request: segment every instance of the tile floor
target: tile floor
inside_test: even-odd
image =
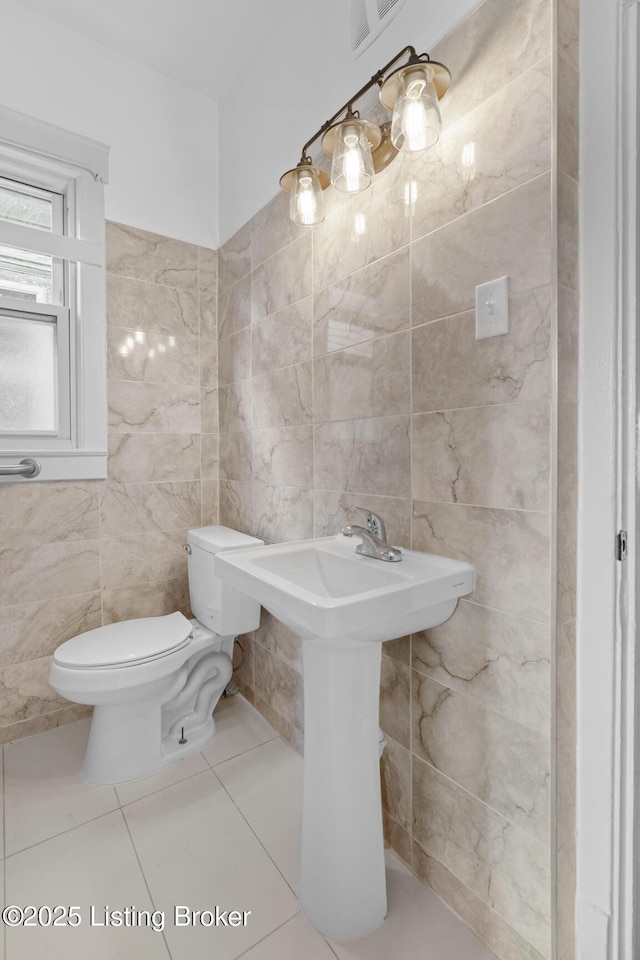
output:
[[[296,901],[302,760],[240,695],[221,702],[216,712],[218,728],[215,740],[202,753],[178,762],[157,775],[115,787],[85,784],[79,775],[89,721],[82,721],[4,746],[4,808],[2,902],[7,905],[79,906],[81,922],[78,926],[3,927],[0,956],[9,960],[110,960],[115,959],[158,960],[364,960],[495,960],[494,956],[440,900],[411,875],[392,852],[388,852],[389,915],[381,927],[370,936],[346,943],[327,941],[307,924]],[[206,911],[217,905],[223,910],[252,911],[245,927],[175,926],[174,906]],[[148,911],[150,925],[105,925],[105,911],[125,910]]]

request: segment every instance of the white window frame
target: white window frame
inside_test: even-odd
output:
[[[38,460],[42,469],[36,477],[0,476],[0,483],[104,478],[107,474],[106,322],[106,291],[104,185],[108,182],[108,146],[4,108],[0,107],[0,177],[61,193],[65,204],[65,233],[60,234],[0,221],[0,244],[45,254],[66,262],[67,301],[64,307],[4,297],[0,298],[0,310],[55,318],[58,334],[59,377],[67,377],[68,390],[60,391],[60,429],[56,436],[0,434],[0,467],[15,464],[27,456]]]

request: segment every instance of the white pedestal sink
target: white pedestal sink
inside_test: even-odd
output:
[[[469,564],[406,550],[400,563],[388,563],[356,554],[354,541],[339,536],[236,550],[216,557],[216,573],[228,583],[255,599],[302,638],[304,678],[304,774],[300,884],[299,897],[306,918],[325,936],[339,940],[365,935],[381,923],[386,913],[386,901],[378,745],[378,715],[381,642],[442,623],[454,612],[458,599],[474,589],[474,569]]]

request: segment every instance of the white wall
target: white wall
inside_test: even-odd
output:
[[[220,241],[224,242],[276,194],[281,174],[298,162],[302,145],[339,106],[405,45],[410,44],[420,51],[428,51],[478,4],[478,0],[409,0],[380,37],[355,61],[350,50],[349,0],[326,0],[319,6],[301,6],[299,0],[282,0],[276,7],[268,41],[252,51],[239,76],[220,103],[220,181],[223,186],[220,197]]]
[[[3,45],[0,60],[0,104],[107,144],[111,147],[109,184],[106,193],[107,218],[208,247],[218,247],[218,147],[216,102],[132,61],[9,0],[0,0],[0,27]]]

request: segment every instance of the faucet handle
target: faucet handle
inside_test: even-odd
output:
[[[356,506],[357,509],[361,510],[367,514],[367,526],[368,530],[382,541],[386,543],[386,530],[384,521],[380,516],[367,508]]]

